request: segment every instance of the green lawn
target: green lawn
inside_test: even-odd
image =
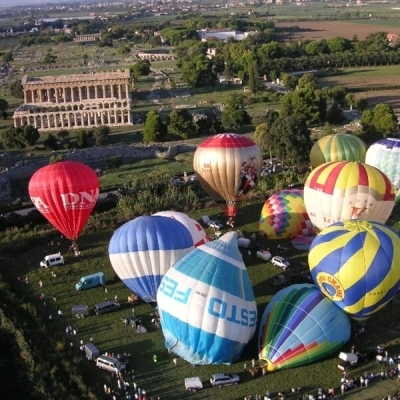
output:
[[[104,272],[109,280],[114,277],[114,273],[108,258],[107,250],[109,241],[115,229],[123,222],[114,211],[103,216],[93,215],[79,242],[82,257],[75,257],[69,250],[70,243],[53,230],[42,239],[38,230],[34,246],[25,246],[14,252],[10,266],[3,262],[0,267],[3,279],[10,282],[18,296],[37,307],[38,316],[46,323],[50,314],[54,316],[53,326],[63,332],[68,324],[78,329],[77,336],[65,336],[66,346],[72,341],[77,356],[83,357],[78,349],[79,340],[87,342],[91,336],[101,352],[132,353],[132,365],[137,374],[136,383],[154,397],[159,396],[163,399],[180,400],[189,396],[194,399],[243,399],[245,395],[263,394],[267,388],[274,393],[294,387],[302,387],[302,393],[315,393],[318,387],[328,388],[333,385],[338,390],[341,373],[337,367],[338,359],[336,354],[325,360],[299,368],[271,373],[264,377],[252,378],[243,372],[243,363],[257,357],[257,344],[256,337],[250,342],[239,361],[229,366],[198,366],[194,368],[181,359],[176,367],[172,363],[173,355],[165,350],[162,332],[151,325],[153,308],[146,304],[135,306],[135,313],[141,317],[148,333],[139,336],[134,329],[124,326],[121,319],[131,314],[131,307],[126,300],[130,292],[120,281],[109,282],[107,294],[101,287],[78,293],[73,287],[81,276],[100,271]],[[343,350],[347,352],[354,343],[359,351],[378,344],[388,348],[390,354],[400,354],[400,332],[398,323],[400,305],[394,302],[368,321],[365,334],[357,341],[352,340]],[[147,160],[124,166],[102,177],[101,181],[102,187],[112,187],[117,182],[128,182],[140,175],[179,173],[190,168],[192,155],[188,153],[177,158],[177,162],[168,163],[162,160]],[[260,317],[267,303],[278,289],[272,286],[273,279],[283,271],[257,258],[254,251],[249,254],[246,248],[241,254],[252,281]],[[212,374],[222,371],[239,373],[243,382],[239,386],[220,389],[206,387],[203,391],[192,394],[184,394],[184,377],[200,376],[205,383]],[[86,304],[92,309],[94,304],[116,296],[123,306],[120,311],[100,316],[92,315],[84,319],[78,319],[70,314],[71,307],[75,304]],[[257,200],[243,205],[237,217],[237,227],[247,236],[256,231],[263,201]],[[380,382],[377,378],[371,382],[369,389],[357,389],[346,395],[346,399],[377,399],[394,391],[397,387],[397,380]],[[268,246],[275,255],[279,244],[292,248],[287,256],[294,266],[294,271],[298,271],[302,262],[306,261],[308,254],[293,249],[289,241],[269,241],[259,237],[259,245]],[[37,267],[44,255],[58,251],[65,256],[66,266],[53,268],[57,276],[52,278],[49,270]],[[97,370],[92,362],[86,361],[87,368],[91,373],[92,384],[98,386],[106,383],[116,389],[116,383],[109,373]],[[379,372],[382,368],[372,360],[350,371],[350,376],[357,377],[365,371]],[[210,207],[206,209],[189,212],[191,216],[199,220],[204,213],[213,218],[220,214],[219,207]],[[42,290],[46,297],[46,307],[37,299]],[[22,277],[28,276],[29,284],[15,280],[18,275]],[[56,307],[60,307],[65,315],[60,319],[56,314]],[[7,238],[14,237],[11,231],[0,240],[4,244]],[[298,396],[289,394],[286,398],[296,400]],[[152,360],[153,354],[157,354],[157,365]],[[43,288],[39,288],[39,280],[43,281]],[[55,240],[52,247],[49,243],[51,239]],[[56,294],[56,303],[51,297]]]

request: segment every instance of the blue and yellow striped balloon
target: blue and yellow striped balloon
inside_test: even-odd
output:
[[[398,291],[400,284],[400,239],[398,234],[386,225],[376,222],[357,220],[338,222],[326,228],[313,240],[310,250],[308,260],[312,277],[323,293],[353,318],[359,320],[366,319],[389,302]]]

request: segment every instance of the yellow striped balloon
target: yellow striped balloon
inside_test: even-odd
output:
[[[328,135],[321,138],[315,143],[310,152],[310,161],[313,169],[324,163],[335,161],[351,161],[364,162],[366,154],[366,145],[361,139],[354,135],[350,134],[331,134],[333,135]]]
[[[323,293],[356,320],[363,320],[379,310],[390,301],[397,292],[400,286],[400,239],[398,234],[388,226],[377,222],[352,220],[352,221],[340,222],[330,226],[319,233],[312,243],[308,258],[309,266],[313,279]]]
[[[394,206],[395,193],[393,185],[387,176],[377,168],[361,163],[355,162],[341,161],[322,164],[310,173],[304,187],[304,201],[307,213],[313,225],[321,230],[336,222],[354,219],[372,220],[385,223],[389,217]]]

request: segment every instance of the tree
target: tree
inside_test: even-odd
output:
[[[342,109],[340,108],[336,102],[332,103],[334,104],[331,104],[327,111],[326,120],[331,124],[338,124],[344,121],[345,119]]]
[[[22,136],[22,140],[26,146],[32,146],[36,143],[40,136],[38,129],[31,125],[25,125],[23,128]]]
[[[44,141],[44,147],[48,150],[57,150],[58,148],[58,141],[56,137],[52,134],[48,134],[47,138]]]
[[[130,67],[130,76],[132,85],[134,86],[135,81],[141,76],[146,76],[150,73],[151,69],[151,64],[149,60],[141,60],[137,62],[137,63]]]
[[[294,116],[296,119],[305,121],[308,126],[322,122],[326,114],[321,114],[324,108],[326,109],[326,99],[316,91],[313,90],[310,86],[306,86],[305,88],[297,90],[293,92],[287,93],[281,98],[280,105],[280,116],[284,117],[289,116]]]
[[[305,88],[308,86],[312,89],[315,90],[315,89],[317,85],[317,81],[315,75],[311,73],[307,73],[303,75],[298,79],[297,87],[300,88],[298,89]]]
[[[217,79],[217,75],[213,69],[213,62],[204,55],[199,55],[189,60],[182,63],[181,72],[182,80],[187,83],[191,87],[200,87],[211,86],[215,85]]]
[[[23,87],[21,81],[22,80],[14,80],[10,85],[10,92],[14,97],[19,98],[23,98]]]
[[[360,121],[362,126],[366,141],[371,143],[376,140],[380,138],[389,136],[397,129],[398,125],[397,117],[394,112],[393,108],[389,105],[381,103],[375,106],[373,110],[368,110],[364,111],[361,117]]]
[[[11,51],[6,52],[3,56],[3,62],[6,63],[12,62],[14,60],[13,55]]]
[[[131,50],[129,46],[122,46],[118,48],[117,47],[116,53],[121,56],[125,56],[129,54]]]
[[[356,99],[354,93],[349,93],[345,95],[345,100],[350,109],[351,112],[356,103]]]
[[[312,145],[310,132],[306,125],[303,121],[291,116],[277,118],[270,128],[271,145],[273,153],[285,163],[295,166],[299,172],[303,172],[308,169],[309,163],[309,155]]]
[[[7,119],[7,115],[8,103],[5,99],[0,98],[0,113],[2,114],[3,118],[3,119]]]
[[[26,125],[22,127],[10,127],[3,131],[1,134],[3,140],[3,144],[6,148],[11,149],[15,148],[18,149],[23,149],[28,146],[32,146],[36,143],[40,136],[38,129],[31,125]]]
[[[95,141],[96,145],[99,146],[107,144],[109,135],[110,133],[110,129],[108,126],[104,125],[100,126],[99,126],[94,129],[93,134]]]
[[[256,94],[258,87],[258,75],[257,64],[254,60],[248,67],[248,74],[249,78],[248,81],[248,85],[250,92],[252,95]]]
[[[236,130],[238,128],[251,122],[251,118],[247,112],[244,108],[244,96],[241,94],[233,94],[228,97],[226,105],[222,113],[221,117],[221,121],[224,128]]]
[[[366,98],[362,97],[363,98],[358,98],[355,105],[357,109],[358,110],[362,112],[366,110],[368,106],[368,100]]]
[[[81,129],[77,131],[77,140],[76,144],[78,148],[87,148],[89,145],[89,137],[88,132],[85,131],[87,130]]]
[[[143,143],[150,143],[156,141],[162,141],[165,137],[167,133],[167,127],[163,123],[159,114],[158,115],[155,111],[151,111],[147,113],[146,121],[144,126]]]
[[[189,137],[193,137],[196,132],[196,130],[191,114],[185,109],[179,109],[171,112],[167,120],[167,127],[170,134],[176,135],[185,139]]]
[[[54,63],[56,62],[57,56],[52,53],[51,49],[50,49],[45,56],[43,61],[45,64],[49,64],[50,66]]]

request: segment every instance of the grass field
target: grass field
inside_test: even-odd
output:
[[[130,292],[120,281],[109,282],[107,294],[101,287],[78,293],[73,287],[81,276],[100,271],[104,272],[108,279],[113,279],[114,273],[108,258],[108,243],[115,229],[123,222],[114,210],[101,217],[97,214],[92,217],[79,242],[82,257],[75,257],[69,250],[69,243],[53,230],[42,238],[39,229],[34,246],[16,246],[9,266],[3,262],[0,269],[3,279],[9,282],[22,301],[31,303],[37,308],[38,318],[53,329],[64,332],[67,324],[77,328],[77,336],[65,335],[65,345],[73,344],[76,356],[80,356],[79,341],[87,342],[91,336],[100,350],[121,353],[126,352],[132,354],[132,366],[136,372],[135,382],[153,398],[180,400],[187,397],[195,399],[242,399],[247,395],[263,394],[267,388],[274,393],[274,400],[278,391],[287,391],[294,387],[301,387],[303,394],[316,393],[318,387],[326,388],[333,386],[338,390],[341,374],[337,367],[338,359],[336,354],[323,361],[299,368],[277,372],[253,378],[243,372],[243,363],[257,357],[256,335],[246,348],[241,359],[231,366],[193,366],[180,359],[176,367],[172,364],[173,355],[165,350],[162,331],[152,327],[151,320],[154,309],[146,304],[135,305],[135,314],[142,317],[143,324],[149,331],[142,336],[122,323],[121,319],[130,315],[132,307],[126,301]],[[359,350],[378,345],[386,347],[391,355],[400,353],[399,303],[395,301],[367,322],[365,334],[356,341],[352,340],[343,350],[348,351],[353,343]],[[191,153],[180,156],[177,161],[148,160],[125,166],[101,178],[102,187],[112,187],[117,182],[128,182],[138,176],[148,176],[153,173],[168,174],[181,173],[191,167]],[[283,271],[257,258],[253,250],[250,255],[247,249],[241,252],[252,282],[260,317],[267,303],[278,289],[272,286],[273,279]],[[207,387],[202,391],[190,394],[184,392],[183,382],[185,377],[200,376],[205,383],[212,374],[222,371],[239,373],[242,383],[238,386],[221,389]],[[381,382],[376,377],[367,389],[356,389],[337,398],[356,399],[379,399],[395,391],[399,385],[397,380],[388,380]],[[95,303],[117,296],[122,306],[120,311],[100,316],[92,315],[84,319],[78,319],[69,313],[73,304],[86,304],[92,309]],[[246,236],[257,231],[257,224],[263,200],[254,200],[242,206],[237,218],[237,226]],[[301,262],[306,262],[307,254],[293,249],[289,241],[268,241],[260,237],[257,244],[270,248],[273,254],[277,253],[278,243],[291,249],[287,256],[294,266],[294,271],[299,271]],[[104,383],[116,389],[116,383],[109,373],[97,370],[93,362],[86,361],[86,369],[91,372],[92,384],[99,387],[99,398],[102,398],[101,389]],[[53,278],[48,269],[39,268],[39,262],[46,254],[61,251],[66,261],[65,266],[53,268],[57,276]],[[349,371],[354,378],[366,371],[378,373],[383,368],[372,360]],[[192,210],[189,215],[199,220],[205,213],[212,218],[220,215],[220,208],[211,207],[204,210]],[[13,236],[10,231],[0,239],[3,246]],[[42,290],[45,295],[46,307],[38,298]],[[29,284],[17,280],[17,276],[29,278]],[[64,317],[57,317],[56,306],[64,312]],[[297,399],[298,395],[287,394],[286,399]],[[153,354],[157,355],[158,361],[156,365],[152,360]],[[51,324],[47,321],[50,314],[54,317]],[[41,279],[43,287],[38,287]],[[56,302],[51,298],[56,294]]]

